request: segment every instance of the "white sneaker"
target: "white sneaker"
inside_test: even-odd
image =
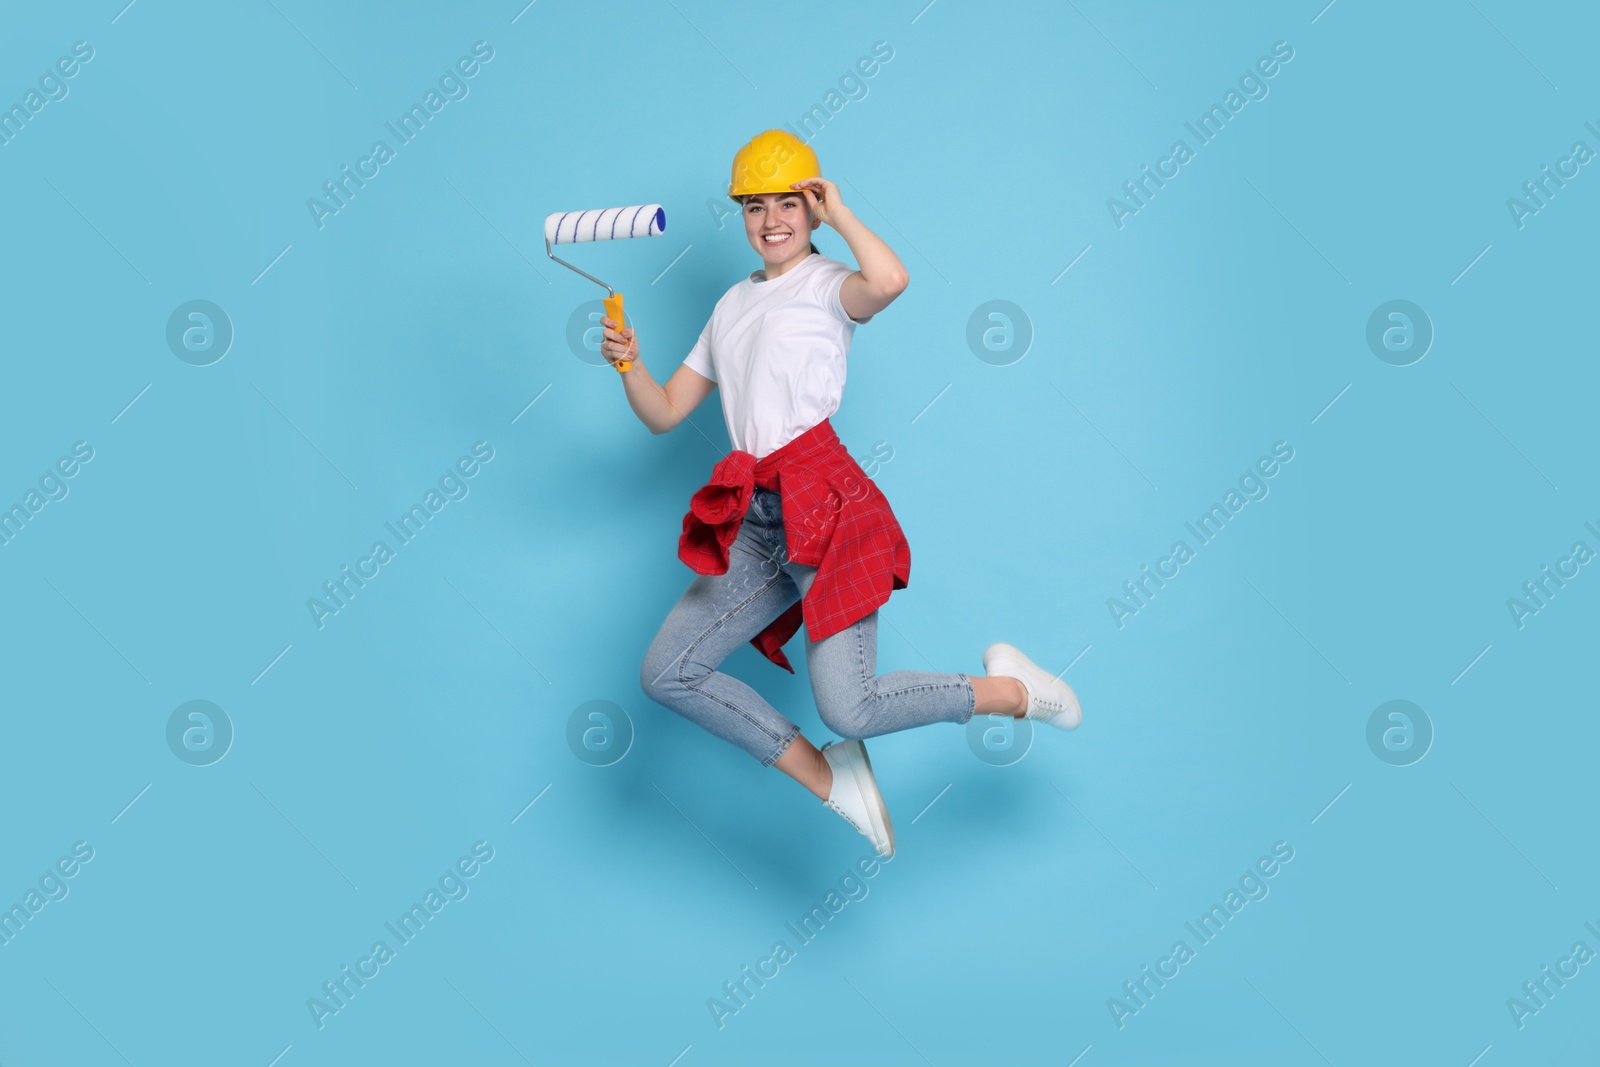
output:
[[[1048,723],[1063,729],[1075,729],[1081,722],[1081,709],[1076,695],[1069,685],[1042,670],[1015,647],[1006,643],[994,643],[985,650],[983,661],[987,675],[1012,677],[1022,682],[1028,694],[1028,703],[1024,718]]]
[[[886,859],[892,858],[894,851],[893,830],[888,811],[875,780],[864,744],[859,739],[825,743],[820,750],[834,773],[829,797],[823,803],[848,821],[861,833],[869,838],[878,854]]]

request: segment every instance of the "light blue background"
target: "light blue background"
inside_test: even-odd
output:
[[[16,100],[79,39],[96,55],[0,154],[5,334],[0,503],[13,504],[79,439],[96,455],[0,554],[5,759],[0,904],[15,902],[77,840],[96,855],[0,954],[0,1063],[35,1064],[667,1063],[1144,1064],[1579,1063],[1600,1035],[1600,967],[1589,965],[1519,1030],[1505,1003],[1600,921],[1593,779],[1596,596],[1589,566],[1519,630],[1505,603],[1600,521],[1593,443],[1595,234],[1600,181],[1589,165],[1519,230],[1505,203],[1600,121],[1590,8],[1487,0],[1409,4],[826,3],[811,5],[500,3],[102,2],[12,7],[0,20],[0,103]],[[913,283],[857,335],[838,430],[853,454],[893,447],[877,476],[914,546],[912,580],[885,608],[878,667],[980,672],[983,647],[1008,640],[1077,688],[1086,717],[1076,733],[1042,732],[1021,762],[993,768],[950,726],[879,737],[869,748],[898,831],[896,859],[721,1030],[706,1006],[867,852],[865,840],[786,779],[644,698],[637,679],[645,647],[692,575],[675,556],[682,512],[727,444],[716,394],[672,435],[652,437],[631,414],[616,375],[567,347],[568,316],[601,291],[542,255],[542,218],[553,211],[659,201],[669,222],[660,238],[577,248],[566,257],[624,291],[653,375],[671,374],[724,290],[758,264],[724,198],[732,152],[757,131],[797,120],[880,40],[894,55],[811,141],[847,204],[902,257]],[[305,1005],[478,840],[496,850],[469,888],[319,1031]],[[480,439],[496,451],[469,487],[320,631],[305,604]],[[1280,440],[1294,461],[1121,630],[1105,604]],[[305,204],[480,39],[495,58],[321,230]],[[1106,1006],[1279,840],[1295,859],[1122,1029]],[[1120,230],[1105,206],[1280,40],[1295,57]],[[613,767],[586,766],[564,742],[568,715],[590,699],[616,702],[635,724],[633,748]],[[1391,367],[1366,347],[1367,316],[1392,298],[1423,306],[1437,334],[1420,363]],[[1367,748],[1366,719],[1387,699],[1414,700],[1437,731],[1425,759],[1394,768]],[[168,715],[193,698],[225,708],[237,735],[220,763],[190,767],[166,747]],[[167,349],[167,317],[193,298],[223,306],[237,334],[225,359],[195,368]],[[1009,367],[978,360],[964,340],[973,309],[1000,298],[1026,309],[1033,347]],[[808,686],[743,649],[725,663],[823,742]],[[818,248],[853,259],[826,227]]]

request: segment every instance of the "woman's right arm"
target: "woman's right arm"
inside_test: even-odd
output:
[[[664,387],[655,381],[639,358],[637,341],[632,326],[617,332],[615,319],[606,316],[601,320],[603,329],[602,354],[609,362],[632,360],[632,366],[621,375],[629,404],[642,423],[655,435],[671,431],[716,388],[716,383],[685,365],[680,365]]]

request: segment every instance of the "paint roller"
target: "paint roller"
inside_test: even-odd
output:
[[[665,232],[665,213],[660,203],[634,206],[553,213],[547,216],[545,223],[545,241],[549,258],[607,289],[609,296],[602,301],[606,314],[616,321],[619,333],[624,327],[623,296],[606,283],[554,255],[553,245],[652,236]],[[613,364],[619,373],[628,371],[633,360],[617,360]]]

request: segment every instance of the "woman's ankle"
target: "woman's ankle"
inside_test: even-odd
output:
[[[824,755],[801,735],[797,735],[773,766],[789,776],[824,802],[830,794],[832,781],[832,770]]]
[[[1003,714],[1018,718],[1024,717],[1028,702],[1027,692],[1022,680],[1008,676],[972,677],[975,696],[975,714]]]

